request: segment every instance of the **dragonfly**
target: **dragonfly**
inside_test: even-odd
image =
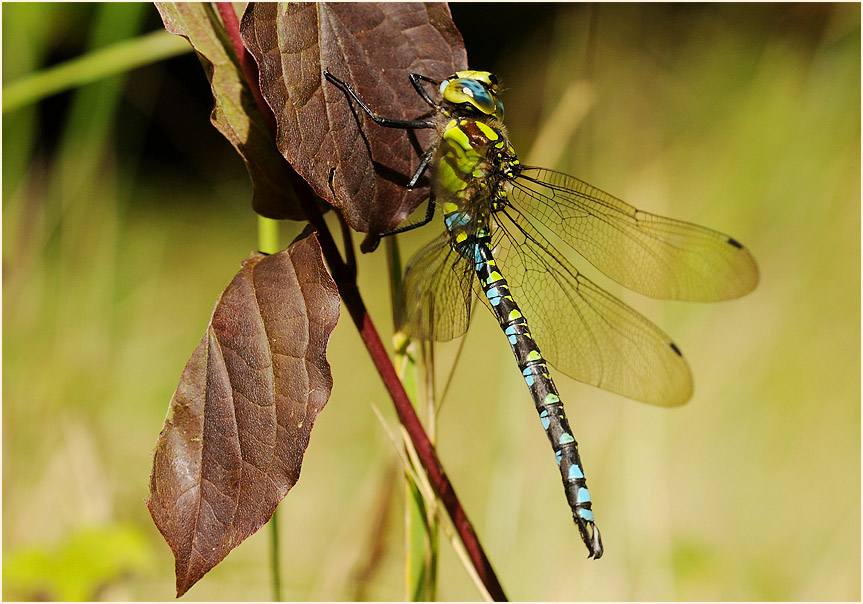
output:
[[[416,120],[381,117],[363,101],[348,83],[325,70],[325,76],[380,127],[435,130],[434,142],[425,150],[407,187],[412,188],[426,172],[430,172],[430,193],[425,218],[380,235],[391,235],[429,224],[440,206],[443,216],[443,232],[413,255],[406,268],[397,311],[397,327],[410,338],[444,341],[463,335],[468,328],[474,294],[494,314],[509,343],[554,452],[572,516],[590,558],[599,559],[604,552],[578,447],[548,365],[579,381],[655,406],[683,405],[692,395],[692,375],[679,347],[652,322],[589,280],[559,251],[554,242],[568,247],[617,283],[649,297],[690,301],[716,301],[737,298],[754,289],[760,276],[753,256],[738,240],[708,228],[642,211],[583,181],[560,172],[521,164],[507,134],[498,78],[487,71],[460,71],[441,81],[419,74],[409,74],[408,81],[431,110]]]

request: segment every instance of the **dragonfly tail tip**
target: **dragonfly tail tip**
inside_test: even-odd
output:
[[[582,520],[575,514],[574,518],[578,527],[581,537],[589,552],[588,557],[597,560],[602,557],[604,550],[600,532],[594,521]]]

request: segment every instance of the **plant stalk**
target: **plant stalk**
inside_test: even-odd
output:
[[[271,547],[270,552],[270,561],[272,584],[272,601],[281,602],[281,577],[280,552],[278,522],[278,506],[274,511],[268,523],[269,527]],[[280,250],[279,239],[278,221],[258,215],[257,220],[258,250],[266,254],[274,254]]]

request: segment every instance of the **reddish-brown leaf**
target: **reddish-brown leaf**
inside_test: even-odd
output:
[[[278,149],[318,195],[340,208],[348,224],[355,230],[375,234],[391,230],[406,218],[429,194],[426,185],[410,192],[404,188],[419,163],[419,152],[430,143],[431,131],[417,130],[415,141],[405,131],[379,127],[362,115],[363,131],[359,130],[355,109],[340,90],[321,78],[324,69],[351,83],[360,96],[381,116],[413,120],[430,110],[407,81],[412,71],[440,80],[467,66],[464,44],[445,4],[393,3],[253,3],[246,9],[241,26],[244,43],[258,63],[262,93],[278,121]]]
[[[253,187],[252,207],[258,213],[269,218],[301,220],[305,218],[289,180],[289,167],[280,154],[250,91],[244,75],[218,15],[210,3],[191,2],[187,3],[155,3],[167,31],[187,38],[198,54],[204,66],[214,96],[214,107],[211,114],[211,122],[235,148],[245,162]]]
[[[276,507],[299,477],[301,463],[315,419],[329,398],[332,380],[325,354],[328,340],[339,314],[339,299],[336,287],[324,266],[318,240],[313,234],[292,244],[287,250],[270,256],[258,254],[248,259],[219,299],[205,335],[186,365],[155,450],[148,506],[154,521],[175,554],[178,597],[270,518]]]

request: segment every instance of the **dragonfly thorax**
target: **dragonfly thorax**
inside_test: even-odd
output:
[[[447,203],[463,206],[476,206],[484,203],[492,207],[504,180],[513,176],[518,160],[501,124],[495,118],[486,118],[489,123],[481,119],[460,117],[451,119],[442,129],[441,138],[432,166],[433,173],[432,184],[435,196],[445,208]]]

